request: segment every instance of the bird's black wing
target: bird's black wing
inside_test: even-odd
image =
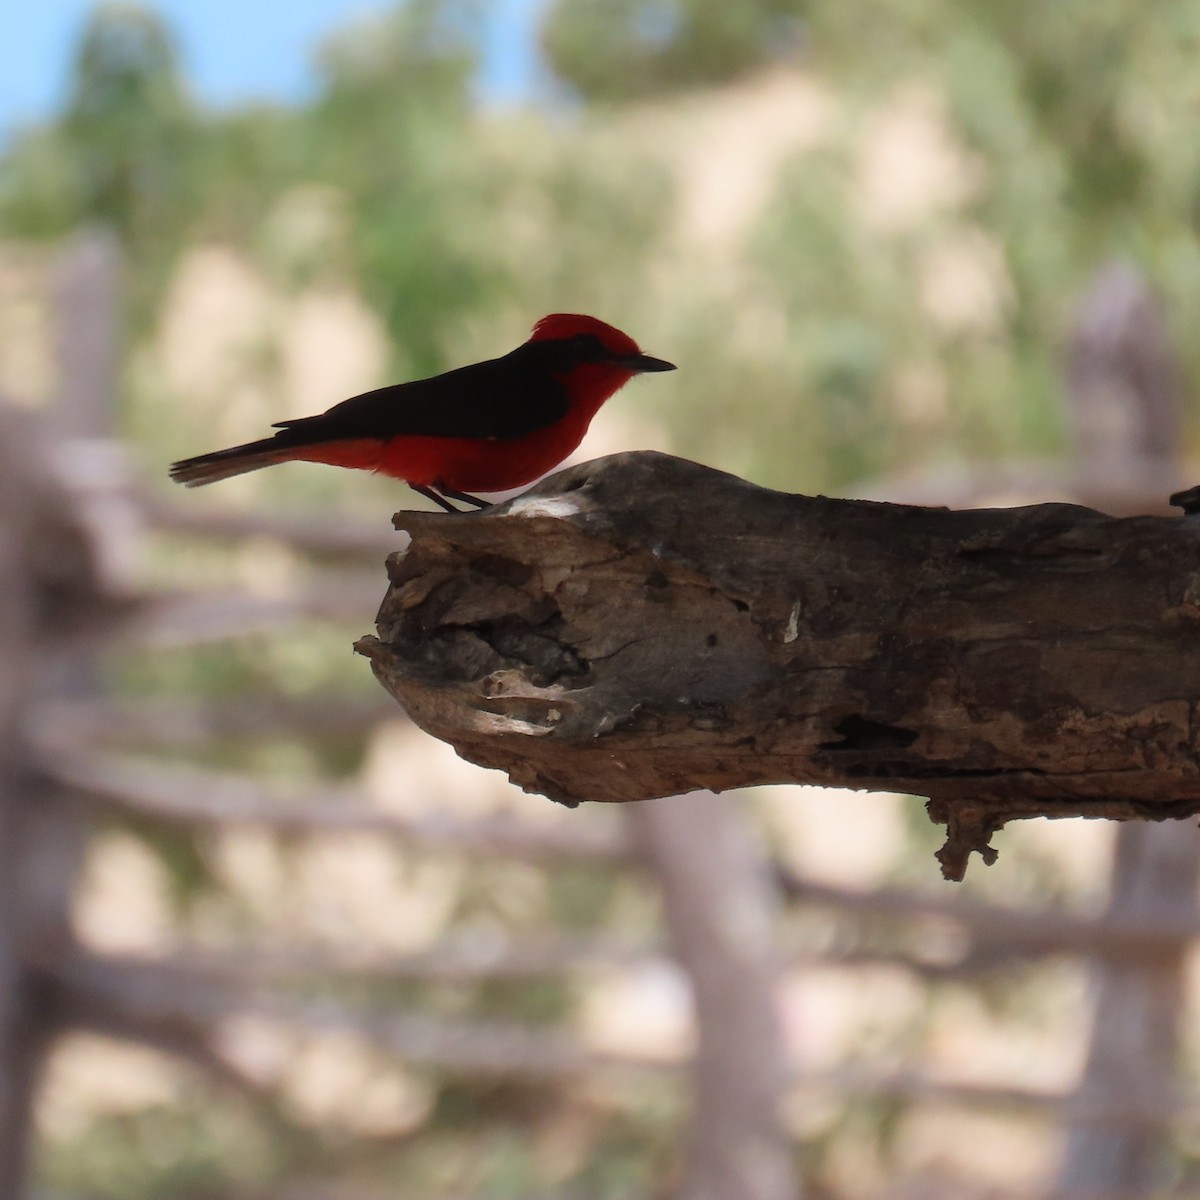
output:
[[[319,415],[277,423],[276,442],[287,444],[361,438],[384,439],[396,436],[462,437],[502,440],[518,437],[555,423],[569,410],[566,388],[540,362],[534,346],[523,346],[504,357],[462,367],[428,379],[388,386],[347,399]]]

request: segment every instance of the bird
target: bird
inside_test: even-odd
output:
[[[365,470],[398,479],[449,512],[460,512],[452,500],[482,509],[490,506],[474,492],[501,492],[529,484],[559,464],[579,445],[600,406],[637,374],[675,370],[675,364],[644,354],[630,336],[595,317],[557,312],[537,321],[527,341],[500,357],[453,369],[433,377],[386,386],[344,400],[320,414],[276,423],[274,436],[175,462],[170,468],[171,479],[194,488],[284,462],[305,461]]]

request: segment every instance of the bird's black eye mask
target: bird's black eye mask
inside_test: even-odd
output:
[[[603,360],[613,357],[612,353],[606,348],[594,334],[580,333],[568,339],[566,344],[570,346],[577,360],[590,361]]]
[[[535,343],[540,353],[552,370],[563,370],[581,363],[612,361],[615,357],[594,334],[581,333],[567,338],[547,340]]]

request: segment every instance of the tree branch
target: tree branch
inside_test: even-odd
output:
[[[1200,676],[1200,523],[1176,517],[1113,518],[1072,504],[956,511],[782,494],[668,455],[640,453],[614,456],[560,473],[525,495],[477,514],[401,513],[395,521],[413,541],[389,560],[390,587],[378,617],[378,636],[357,642],[380,680],[421,726],[479,764],[504,769],[519,785],[571,805],[583,800],[628,801],[689,791],[783,782],[894,790],[927,796],[931,817],[949,826],[942,871],[960,879],[972,848],[993,857],[988,838],[1008,820],[1032,816],[1164,819],[1200,813],[1200,764],[1195,679]]]

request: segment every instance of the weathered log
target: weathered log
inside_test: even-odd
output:
[[[1162,517],[1115,518],[1072,504],[957,511],[779,493],[665,454],[616,455],[561,472],[515,500],[469,515],[402,512],[395,521],[412,543],[388,559],[390,587],[378,615],[378,635],[357,642],[380,680],[417,723],[477,764],[504,769],[519,785],[565,803],[638,800],[694,790],[789,782],[891,790],[929,797],[929,814],[950,829],[941,857],[945,874],[960,878],[971,848],[992,860],[988,837],[1008,820],[1029,816],[1165,819],[1200,813],[1200,520]]]

